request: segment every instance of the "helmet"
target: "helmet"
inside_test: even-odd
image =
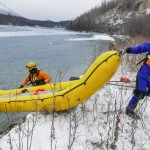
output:
[[[34,68],[36,68],[36,63],[34,62],[28,62],[26,66],[27,69],[30,70]]]

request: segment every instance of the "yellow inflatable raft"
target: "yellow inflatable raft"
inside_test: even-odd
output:
[[[73,81],[64,82],[55,84],[49,84],[42,86],[33,87],[27,88],[29,92],[33,92],[39,88],[42,88],[46,91],[40,93],[36,95],[33,95],[33,93],[21,94],[17,94],[20,93],[22,89],[7,90],[7,91],[0,90],[0,112],[23,112],[40,111],[45,110],[52,111],[50,110],[59,111],[66,110],[74,107],[86,100],[100,88],[110,80],[113,76],[117,70],[120,64],[121,60],[121,58],[116,51],[108,51],[99,56],[88,69],[81,79]]]

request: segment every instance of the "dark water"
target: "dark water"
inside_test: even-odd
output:
[[[52,77],[52,82],[64,81],[68,80],[72,76],[78,76],[82,75],[89,65],[91,61],[95,56],[97,52],[100,53],[108,49],[108,43],[110,43],[109,37],[105,37],[101,41],[99,37],[103,38],[103,36],[92,34],[87,34],[83,33],[73,32],[57,29],[53,29],[33,28],[25,27],[1,26],[0,29],[0,89],[10,89],[19,87],[24,78],[28,73],[25,67],[27,62],[31,61],[35,61],[40,69],[42,69],[49,73]],[[1,113],[0,116],[0,128],[8,127],[5,125],[8,124],[8,116],[9,118],[9,123],[14,122],[24,115],[23,113],[13,113],[9,114]]]

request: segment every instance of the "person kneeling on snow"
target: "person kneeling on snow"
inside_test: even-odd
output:
[[[31,86],[43,85],[50,82],[51,80],[51,78],[45,71],[41,70],[38,69],[35,62],[29,62],[28,64],[27,62],[26,68],[28,69],[29,73],[21,84],[22,85],[18,88],[22,88],[29,82],[33,85]]]
[[[134,111],[140,99],[142,99],[146,96],[150,94],[150,42],[146,42],[146,43],[141,44],[137,46],[131,47],[128,48],[119,52],[121,56],[122,55],[126,53],[134,54],[138,54],[148,52],[145,59],[142,61],[144,62],[143,64],[139,70],[137,74],[136,81],[136,87],[133,92],[133,95],[126,108],[126,114],[131,117],[136,118],[138,119],[139,117]]]

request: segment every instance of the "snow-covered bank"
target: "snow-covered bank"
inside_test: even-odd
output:
[[[49,150],[47,149],[54,150],[100,150],[98,149],[107,150],[115,149],[118,150],[149,150],[150,144],[150,117],[148,97],[140,102],[137,109],[136,109],[142,120],[134,120],[125,115],[124,111],[127,104],[132,94],[133,89],[124,86],[134,84],[134,82],[129,84],[125,83],[121,83],[115,82],[117,84],[122,84],[122,86],[118,86],[112,85],[107,84],[84,103],[71,110],[64,112],[54,113],[52,112],[44,116],[42,113],[33,113],[28,116],[26,122],[19,126],[17,126],[11,130],[8,134],[1,138],[0,143],[0,148],[3,150],[11,149],[14,150]],[[118,81],[121,76],[128,76],[133,81],[136,75],[126,71],[124,67],[121,66],[118,71],[114,77],[111,81]]]

